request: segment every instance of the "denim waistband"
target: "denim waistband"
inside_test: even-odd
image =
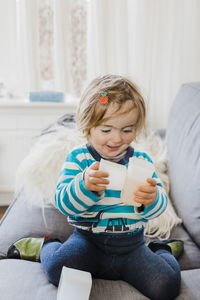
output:
[[[79,234],[83,235],[93,243],[101,250],[106,253],[111,254],[126,254],[133,251],[135,249],[141,245],[145,243],[144,233],[143,232],[144,230],[142,229],[136,232],[130,233],[117,233],[119,234],[105,233],[95,234],[95,233],[80,229],[76,228],[75,231],[78,235]]]

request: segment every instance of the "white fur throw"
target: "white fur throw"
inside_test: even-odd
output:
[[[31,201],[31,204],[43,206],[45,205],[54,204],[54,196],[59,174],[66,156],[74,147],[84,142],[86,140],[80,136],[79,132],[75,129],[59,126],[56,131],[40,136],[27,157],[23,160],[18,169],[16,176],[16,181],[15,192],[18,193],[23,187],[26,194],[27,192],[27,201]],[[151,132],[150,133],[141,135],[136,144],[132,145],[138,150],[142,150],[148,153],[154,162],[156,171],[162,182],[168,194],[169,194],[169,179],[167,173],[167,159],[166,148],[160,137]],[[181,223],[181,219],[176,215],[170,200],[169,204],[165,212],[159,217],[150,221],[145,229],[145,235],[149,237],[158,238],[168,238],[173,227]]]

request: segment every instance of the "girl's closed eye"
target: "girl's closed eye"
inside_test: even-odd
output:
[[[130,128],[125,128],[123,129],[123,133],[130,133],[135,131],[135,127],[128,127]]]
[[[101,132],[106,133],[108,133],[112,130],[109,128],[101,128]]]
[[[109,133],[111,131],[109,130],[100,130],[104,133]]]

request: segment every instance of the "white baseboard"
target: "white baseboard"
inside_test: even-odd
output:
[[[9,206],[10,204],[13,200],[14,196],[14,192],[8,191],[9,192],[0,191],[0,206]]]

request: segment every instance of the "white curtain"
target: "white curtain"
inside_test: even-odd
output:
[[[24,65],[24,74],[27,70],[31,73],[27,77],[29,81],[26,85],[28,91],[33,90],[58,90],[74,96],[80,95],[82,87],[86,78],[86,22],[87,18],[86,13],[86,1],[78,0],[19,0],[19,10],[22,14],[19,18],[21,22],[20,32],[24,35],[21,36],[22,40],[20,43],[22,50],[25,49],[27,59]]]
[[[55,75],[54,77],[55,81],[54,83],[56,88],[63,90],[75,96],[80,96],[82,91],[85,86],[85,82],[87,78],[86,52],[87,50],[87,0],[55,0],[55,4],[54,8],[55,16],[54,46],[55,54],[54,60],[55,66]]]
[[[2,83],[6,87],[8,96],[10,95],[14,97],[27,97],[30,90],[37,90],[41,85],[40,51],[39,16],[39,1],[35,0],[10,0],[6,1],[0,0],[0,13],[2,17],[0,21],[0,31],[1,44],[5,46],[5,55],[2,51],[2,46],[0,50],[0,59],[4,60],[6,73],[2,67],[2,61],[0,61],[0,79]]]
[[[6,0],[8,1],[0,0],[0,36],[2,45],[0,51],[0,97],[2,97],[1,88],[2,82],[8,91],[7,96],[28,97],[30,90],[58,90],[74,96],[79,96],[83,88],[87,76],[86,63],[86,43],[87,11],[87,0]]]
[[[128,76],[142,88],[143,93],[146,97],[148,108],[148,120],[151,127],[166,127],[170,107],[179,88],[182,83],[193,81],[200,81],[200,1],[198,0],[124,0],[95,0],[90,2],[88,25],[88,81],[94,76],[106,73],[116,73]]]
[[[18,72],[18,87],[13,91],[16,96],[19,94],[24,95],[22,96],[27,97],[30,90],[36,90],[39,86],[40,82],[39,67],[39,53],[38,42],[39,38],[38,31],[39,28],[37,15],[38,11],[38,2],[32,0],[28,1],[24,0],[17,0],[16,3],[16,33],[17,37],[16,50],[19,74]]]
[[[13,95],[11,94],[15,93],[20,90],[19,86],[21,81],[20,68],[19,56],[18,39],[19,38],[18,33],[17,6],[15,0],[8,0],[6,1],[0,0],[0,44],[1,42],[0,51],[0,96]]]
[[[45,0],[0,0],[0,35],[1,39],[0,56],[0,98],[1,96],[1,82],[5,83],[9,90],[15,95],[22,95],[27,96],[30,90],[40,90],[49,89],[60,90],[79,97],[87,82],[96,76],[108,73],[115,73],[127,76],[140,86],[146,99],[148,110],[148,120],[151,127],[165,127],[166,125],[171,104],[181,84],[185,82],[200,81],[200,0],[194,0]]]

